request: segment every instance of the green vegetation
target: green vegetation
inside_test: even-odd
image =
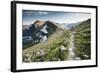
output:
[[[90,19],[88,20],[83,22],[79,25],[74,28],[76,29],[74,29],[76,33],[75,36],[75,43],[76,51],[75,49],[76,56],[80,57],[82,59],[90,59],[91,57],[91,25],[90,27],[91,20]]]
[[[59,30],[61,31],[57,30],[54,34],[49,37],[48,40],[42,43],[39,43],[35,45],[24,50],[23,51],[23,62],[40,62],[49,61],[62,61],[67,59],[68,53],[68,49],[67,51],[70,39],[68,38],[70,38],[69,31],[65,30]],[[61,46],[63,45],[66,49],[67,50],[61,50]],[[26,55],[26,54],[30,55],[28,56],[29,58],[27,58],[28,59],[30,59],[28,61],[26,60]]]
[[[47,61],[45,62],[52,61],[63,61],[68,60],[69,54],[70,53],[69,48],[70,50],[69,46],[71,41],[73,42],[75,46],[74,45],[75,50],[74,48],[73,50],[75,54],[75,56],[74,54],[75,58],[77,57],[83,60],[90,59],[91,57],[91,24],[90,26],[91,22],[91,19],[84,21],[78,25],[72,28],[72,30],[66,30],[57,28],[57,29],[51,36],[50,34],[48,38],[45,42],[39,43],[41,42],[33,44],[32,43],[28,45],[29,46],[31,47],[27,47],[27,45],[24,47],[27,49],[23,49],[22,56],[23,54],[23,62],[42,62]],[[71,38],[72,35],[74,35],[74,42]],[[72,32],[73,32],[73,34],[69,34]],[[53,32],[52,30],[51,34]],[[63,46],[63,50],[62,48]]]

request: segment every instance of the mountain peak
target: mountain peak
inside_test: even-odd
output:
[[[45,21],[37,20],[36,20],[34,24],[38,27],[42,27],[45,23]]]

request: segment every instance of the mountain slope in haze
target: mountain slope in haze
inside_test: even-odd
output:
[[[81,23],[83,22],[78,22],[76,23],[65,23],[61,24],[64,28],[65,29],[69,30],[70,29],[73,27],[73,28],[80,24]]]
[[[76,51],[75,49],[76,55],[76,56],[80,57],[82,59],[90,59],[91,57],[91,19],[89,19],[81,23],[77,26],[74,28],[75,32],[76,32],[75,37],[75,43]]]

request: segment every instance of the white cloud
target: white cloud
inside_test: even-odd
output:
[[[49,13],[45,11],[25,11],[25,15],[34,15],[32,14],[37,15],[47,15]]]
[[[35,12],[35,15],[47,15],[48,13],[49,12],[38,11],[40,12]]]

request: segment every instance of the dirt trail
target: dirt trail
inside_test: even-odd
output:
[[[70,44],[68,49],[69,51],[68,56],[68,60],[75,60],[75,56],[76,58],[74,50],[75,49],[74,40],[74,33],[76,32],[71,31],[70,36]]]

